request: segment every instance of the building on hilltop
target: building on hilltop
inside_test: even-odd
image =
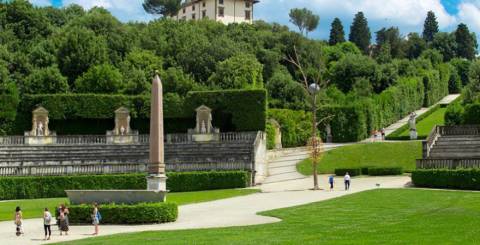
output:
[[[208,18],[214,20],[219,21],[225,24],[236,23],[253,23],[254,4],[258,3],[260,0],[186,0],[182,5],[182,7],[177,15],[171,17],[178,20],[195,20]]]

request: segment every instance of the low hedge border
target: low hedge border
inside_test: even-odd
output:
[[[399,167],[391,167],[387,168],[379,167],[375,167],[373,168],[368,168],[368,175],[373,176],[379,176],[398,175],[402,175],[403,173],[403,168]]]
[[[405,131],[409,129],[409,124],[407,123],[396,130],[390,134],[391,135],[386,136],[386,140],[397,140],[401,141],[410,140],[410,137],[408,136],[401,136],[401,134]],[[438,104],[423,114],[417,117],[416,122],[417,123],[418,123],[435,112],[436,111],[441,108],[442,104]],[[425,139],[425,137],[420,137],[417,139]]]
[[[343,176],[348,172],[350,176],[358,176],[362,174],[361,168],[338,168],[340,169],[335,169],[335,175],[339,176]]]
[[[178,214],[178,206],[174,203],[139,203],[141,204],[127,205],[119,205],[115,204],[101,205],[98,207],[102,217],[101,224],[142,224],[163,223],[176,221]],[[72,224],[91,224],[92,220],[91,216],[93,209],[91,205],[81,204],[83,205],[75,205],[69,206],[69,222]]]
[[[412,172],[412,180],[413,184],[417,187],[438,188],[452,189],[473,190],[480,190],[480,169],[458,169],[454,170],[448,169],[424,169],[420,170],[416,170]]]
[[[64,190],[97,190],[102,189],[106,190],[125,189],[147,189],[146,174],[113,174],[111,175],[82,175],[60,176],[13,177],[0,177],[0,200],[31,199],[42,198],[66,197]],[[246,187],[250,185],[250,173],[247,171],[205,171],[201,172],[175,172],[167,173],[167,189],[173,192],[180,192],[221,189],[242,188]]]

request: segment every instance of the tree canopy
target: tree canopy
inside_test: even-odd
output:
[[[429,11],[427,14],[427,16],[424,23],[423,37],[426,42],[431,42],[434,40],[435,34],[436,34],[440,31],[439,30],[437,19],[434,12],[433,11]]]
[[[165,16],[172,16],[176,15],[181,8],[181,6],[182,0],[144,0],[144,2],[142,5],[145,11],[150,14],[153,14]]]
[[[307,37],[309,32],[313,31],[318,27],[319,21],[320,19],[318,15],[314,15],[312,11],[305,8],[300,9],[296,8],[290,10],[289,16],[292,23],[298,27],[301,34],[305,34]]]
[[[368,53],[371,39],[371,34],[370,30],[368,26],[368,22],[363,13],[364,12],[359,12],[356,14],[350,29],[349,41],[350,41],[354,43],[366,54]]]
[[[343,26],[341,21],[339,18],[335,18],[331,25],[330,35],[329,40],[329,44],[331,45],[335,45],[338,43],[346,42],[345,41],[345,35]]]

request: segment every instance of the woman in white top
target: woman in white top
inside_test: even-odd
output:
[[[52,216],[48,209],[49,208],[45,208],[43,217],[44,223],[45,239],[43,240],[50,240],[51,234],[51,224]]]
[[[349,191],[350,185],[350,178],[351,180],[349,173],[347,172],[344,177],[345,187],[346,192],[348,189]]]

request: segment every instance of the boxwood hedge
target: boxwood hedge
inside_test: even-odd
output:
[[[348,172],[350,176],[358,176],[362,174],[361,169],[362,168],[337,168],[339,169],[335,169],[335,175],[339,176],[343,176]]]
[[[102,217],[101,222],[103,224],[140,224],[163,223],[176,221],[178,214],[178,207],[176,203],[143,203],[132,205],[117,204],[99,205],[99,211]],[[92,223],[91,215],[93,211],[93,207],[90,205],[81,204],[83,205],[75,205],[69,206],[69,222],[72,224],[85,224]]]
[[[414,185],[418,187],[437,188],[455,189],[476,190],[480,190],[480,169],[458,169],[454,170],[448,169],[423,169],[412,172],[412,181]]]
[[[403,174],[403,168],[399,167],[376,167],[372,168],[368,168],[368,175],[373,176],[380,176],[395,175],[399,175]],[[365,172],[364,174],[366,174]]]
[[[0,177],[0,200],[27,199],[41,198],[66,197],[64,190],[95,190],[102,189],[106,190],[123,189],[146,189],[146,174],[121,174],[119,175],[84,175],[62,176],[26,177]],[[219,189],[240,188],[249,186],[250,180],[250,173],[246,171],[207,171],[203,172],[177,172],[167,173],[167,189],[173,192],[193,191]]]

